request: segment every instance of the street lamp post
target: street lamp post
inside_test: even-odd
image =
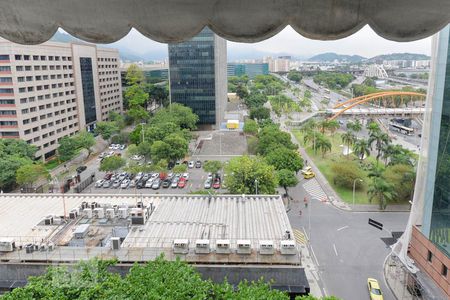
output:
[[[258,181],[259,180],[255,179],[255,183],[256,195],[258,195]]]
[[[359,178],[356,178],[353,183],[353,209],[355,205],[355,189],[356,181],[363,182],[363,180]]]

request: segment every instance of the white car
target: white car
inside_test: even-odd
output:
[[[189,173],[184,173],[183,172],[182,177],[186,179],[187,182],[189,179]]]
[[[115,144],[111,144],[109,147],[110,150],[114,150],[114,149],[116,145]]]
[[[211,180],[209,179],[207,179],[204,184],[204,188],[206,189],[210,189],[212,184],[211,185]]]
[[[143,172],[139,172],[139,174],[138,172],[135,178],[138,182],[143,176]]]
[[[121,188],[124,189],[128,188],[129,184],[130,184],[130,180],[126,179],[124,180],[123,180],[121,184]]]
[[[106,181],[103,179],[99,179],[101,180],[96,181],[95,186],[97,188],[102,187],[104,182]]]
[[[119,150],[124,150],[126,147],[126,145],[124,144],[122,146],[121,144],[119,148],[121,149]]]
[[[195,163],[193,162],[195,161],[189,161],[188,166],[188,168],[194,168]]]
[[[152,179],[156,179],[159,178],[159,173],[153,173],[151,176]]]
[[[208,180],[212,181],[213,176],[212,173],[208,173],[207,178]]]
[[[149,178],[151,179],[148,179],[145,185],[146,188],[151,188],[153,184],[154,179],[153,178]]]

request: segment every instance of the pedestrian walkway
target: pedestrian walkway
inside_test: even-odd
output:
[[[306,192],[310,195],[312,200],[314,198],[318,200],[323,201],[328,198],[327,197],[327,196],[320,185],[316,179],[317,178],[313,178],[308,180],[303,184],[303,186]]]
[[[294,236],[296,241],[298,244],[302,244],[307,245],[307,239],[305,235],[302,230],[297,229],[293,229]]]

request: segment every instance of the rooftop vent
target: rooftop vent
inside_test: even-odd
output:
[[[251,246],[251,241],[249,240],[237,240],[237,253],[240,254],[251,254],[252,251]]]
[[[173,249],[174,253],[179,254],[187,254],[189,250],[189,240],[187,239],[175,239],[173,243]]]
[[[200,239],[195,241],[195,253],[198,254],[206,254],[210,253],[210,241],[207,239]]]
[[[274,253],[274,245],[273,241],[269,240],[262,240],[260,241],[259,242],[259,253],[262,255],[273,255]]]

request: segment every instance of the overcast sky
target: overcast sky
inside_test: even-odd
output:
[[[302,57],[307,57],[326,52],[335,52],[339,54],[346,54],[351,55],[355,54],[370,58],[377,55],[384,54],[404,52],[425,54],[430,55],[431,49],[431,38],[405,43],[393,42],[380,37],[368,26],[365,27],[358,32],[349,37],[333,41],[321,41],[308,39],[295,32],[292,28],[288,26],[274,37],[258,43],[240,43],[228,42],[228,57],[237,57],[244,56],[261,52],[269,52],[275,54],[282,53],[286,53]],[[155,42],[145,37],[133,29],[127,36],[112,45],[129,48],[135,52],[143,54],[143,53],[167,51],[167,45]]]

